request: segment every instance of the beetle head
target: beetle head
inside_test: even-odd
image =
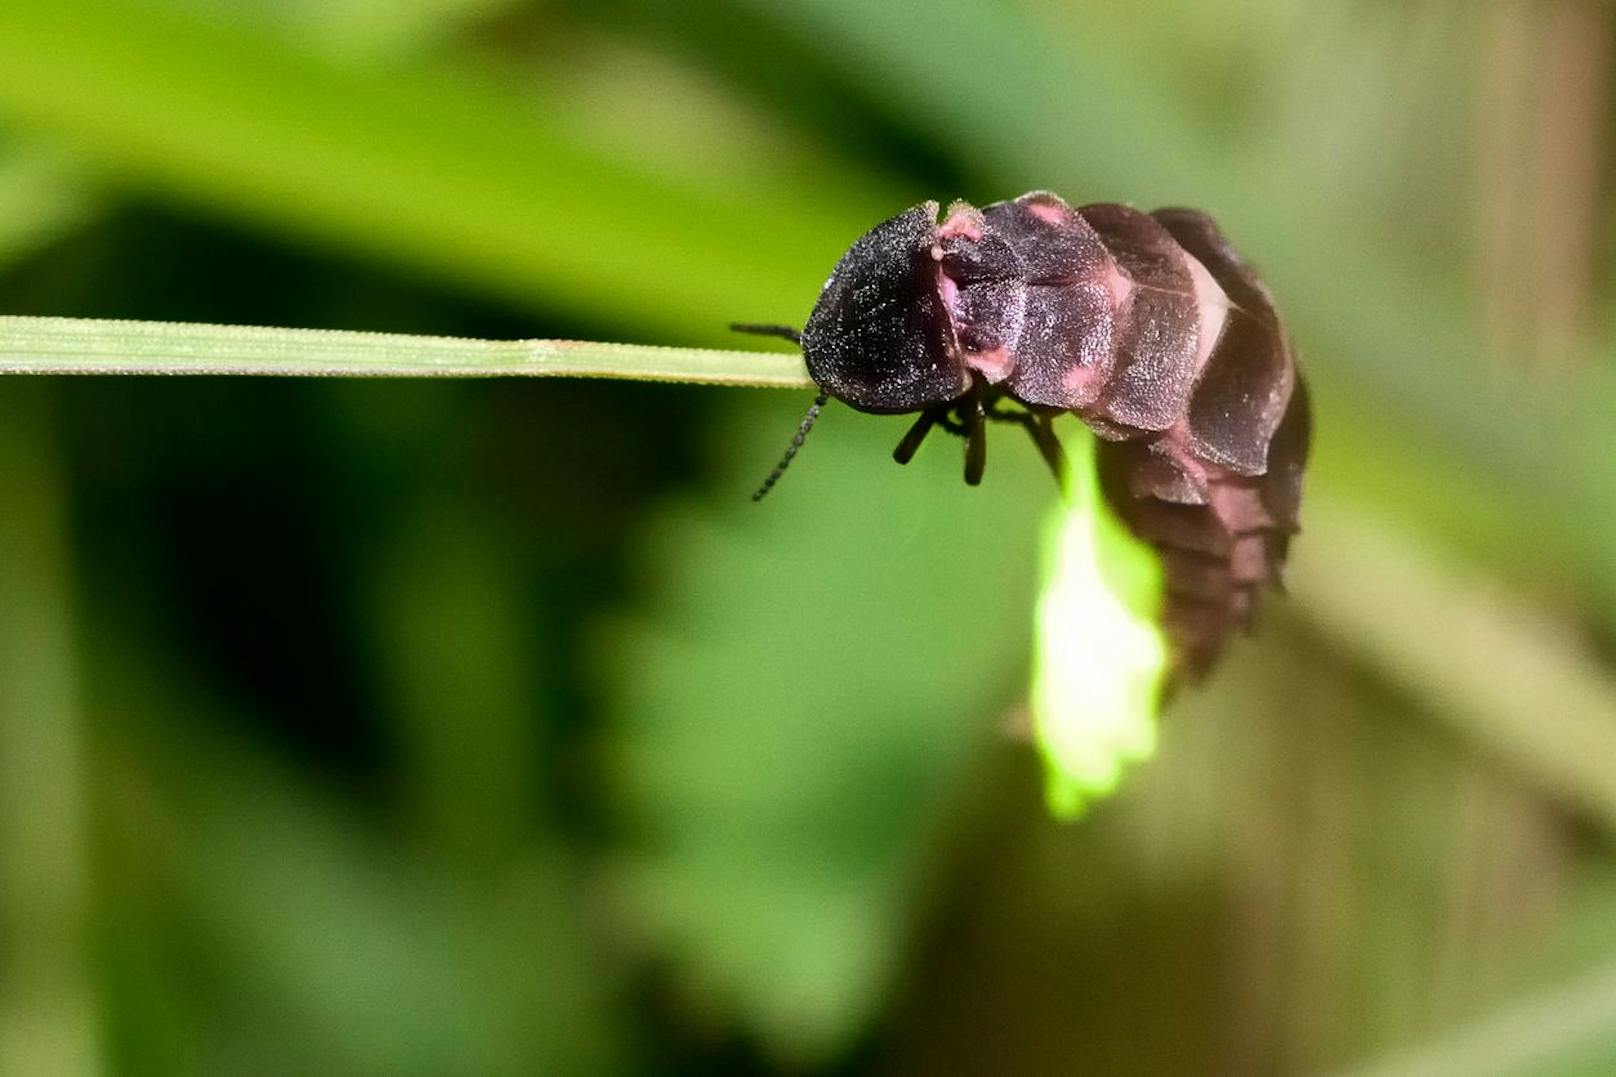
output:
[[[911,412],[956,399],[970,387],[970,375],[959,358],[942,290],[945,286],[939,262],[938,203],[926,202],[887,220],[863,235],[842,257],[824,287],[802,333],[802,348],[811,377],[824,391],[859,410],[880,413]]]

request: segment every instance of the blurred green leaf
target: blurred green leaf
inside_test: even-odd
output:
[[[406,791],[419,826],[452,858],[463,857],[477,867],[493,864],[521,849],[536,821],[540,779],[538,733],[545,716],[533,704],[541,698],[527,654],[529,630],[514,580],[519,579],[521,561],[502,545],[495,522],[466,502],[423,483],[425,495],[397,530],[389,548],[374,552],[368,586],[375,612],[365,620],[378,634],[376,663],[389,713],[396,714]]]
[[[1499,583],[1453,567],[1410,535],[1374,523],[1333,499],[1315,497],[1309,511],[1310,542],[1300,545],[1290,579],[1295,594],[1318,624],[1342,646],[1366,655],[1402,689],[1504,765],[1518,769],[1547,795],[1566,801],[1612,836],[1616,831],[1616,678],[1560,623],[1517,600],[1513,604]]]
[[[73,146],[106,173],[235,218],[375,254],[471,283],[511,300],[548,305],[682,339],[717,339],[730,318],[797,319],[841,245],[893,208],[828,171],[784,203],[774,192],[743,188],[698,190],[580,143],[542,101],[528,101],[468,76],[349,69],[267,33],[130,0],[15,0],[0,7],[0,117]]]
[[[1475,1077],[1591,1077],[1616,1070],[1616,968],[1615,964],[1557,990],[1505,1010],[1430,1045],[1349,1071],[1356,1077],[1440,1077],[1461,1073]]]
[[[192,7],[242,22],[255,22],[280,30],[286,37],[299,39],[341,60],[354,61],[389,60],[428,48],[481,20],[516,6],[516,0],[280,0],[272,4],[243,0],[158,0],[179,8]]]
[[[668,505],[646,532],[647,611],[610,628],[597,649],[637,839],[625,850],[621,884],[661,949],[675,956],[679,985],[743,1014],[771,1046],[800,1059],[823,1059],[868,1022],[897,969],[930,850],[967,763],[1024,700],[1037,563],[1037,521],[1054,494],[1031,445],[1016,432],[993,440],[990,482],[975,490],[958,483],[959,445],[939,438],[906,470],[890,465],[894,425],[833,408],[778,489],[759,505],[745,499],[757,476],[725,464],[715,493]],[[796,423],[789,402],[736,403],[721,426],[719,460],[755,460],[761,473]]]
[[[470,873],[465,859],[382,832],[334,789],[302,776],[214,726],[199,728],[179,720],[190,713],[226,718],[231,712],[138,642],[125,639],[97,647],[96,717],[110,756],[122,762],[108,773],[121,809],[106,820],[112,842],[143,852],[131,867],[137,892],[167,895],[163,963],[187,972],[177,989],[201,1024],[201,1053],[217,1068],[236,1072],[268,1057],[289,1069],[400,1073],[603,1072],[618,1054],[607,996],[610,982],[591,951],[577,866],[560,848],[532,845]]]
[[[66,235],[95,217],[99,201],[71,163],[60,156],[34,147],[0,142],[0,268]]]
[[[0,1070],[11,1072],[92,1073],[100,1066],[101,1045],[90,949],[92,896],[85,749],[82,736],[71,573],[64,504],[47,387],[41,383],[0,384],[0,584],[0,954],[4,954],[4,975],[0,975]]]

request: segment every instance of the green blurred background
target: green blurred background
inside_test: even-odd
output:
[[[745,499],[793,430],[806,394],[607,383],[98,379],[0,382],[0,1071],[8,1073],[1616,1073],[1616,379],[1612,375],[1613,10],[1601,0],[953,0],[604,0],[5,0],[0,5],[0,312],[722,345],[729,319],[801,321],[833,259],[869,224],[924,198],[988,201],[1044,186],[1075,200],[1204,206],[1266,272],[1314,381],[1319,438],[1290,589],[1210,681],[1163,716],[1158,755],[1076,825],[1047,818],[1030,749],[1004,733],[1026,698],[1039,523],[1053,493],[1030,446],[997,437],[984,488],[964,489],[954,446],[930,445],[909,470],[887,460],[902,425],[832,408],[780,491],[760,508]]]

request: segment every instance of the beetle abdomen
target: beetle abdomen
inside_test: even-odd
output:
[[[1270,294],[1204,213],[1173,208],[1152,215],[1182,253],[1192,275],[1196,322],[1190,384],[1184,398],[1172,393],[1178,412],[1164,429],[1141,436],[1125,429],[1107,432],[1099,454],[1103,488],[1112,506],[1136,534],[1152,543],[1162,555],[1166,588],[1165,624],[1182,669],[1194,676],[1208,667],[1233,629],[1250,627],[1259,588],[1278,584],[1291,536],[1297,529],[1302,476],[1311,432],[1307,397]],[[1113,410],[1102,418],[1116,423],[1119,417]]]
[[[1167,592],[1166,624],[1182,668],[1193,674],[1207,667],[1233,628],[1249,625],[1259,587],[1277,583],[1297,514],[1308,437],[1308,413],[1287,339],[1268,291],[1204,213],[1174,208],[1148,215],[1127,206],[1104,204],[1073,208],[1054,195],[1036,192],[982,209],[982,240],[967,233],[974,210],[956,205],[941,230],[944,274],[951,271],[950,248],[1001,236],[1020,261],[1021,313],[1013,343],[987,365],[972,350],[973,336],[995,337],[975,323],[956,328],[965,363],[1027,405],[1072,410],[1101,436],[1102,490],[1133,532],[1156,546],[1163,560]],[[985,285],[968,279],[961,284],[961,296]],[[950,242],[950,224],[962,237]]]
[[[1302,476],[1311,428],[1304,382],[1295,378],[1285,414],[1266,449],[1267,464],[1261,475],[1243,475],[1199,456],[1187,446],[1179,427],[1147,438],[1100,442],[1098,456],[1102,489],[1110,505],[1137,536],[1153,544],[1162,559],[1166,591],[1163,623],[1175,651],[1176,665],[1193,676],[1207,670],[1231,632],[1251,626],[1258,591],[1266,585],[1279,585],[1291,535],[1297,531]]]

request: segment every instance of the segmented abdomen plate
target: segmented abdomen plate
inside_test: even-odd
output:
[[[1204,212],[1171,208],[1148,215],[1126,206],[1104,204],[1072,208],[1053,195],[1037,192],[984,208],[984,220],[1015,249],[1025,268],[1029,299],[1005,383],[1010,394],[1034,406],[1070,408],[1099,434],[1102,488],[1108,501],[1135,534],[1152,544],[1163,558],[1166,587],[1165,624],[1180,670],[1193,676],[1207,669],[1233,630],[1250,626],[1259,590],[1279,583],[1290,537],[1295,531],[1311,428],[1307,396],[1271,294]]]

